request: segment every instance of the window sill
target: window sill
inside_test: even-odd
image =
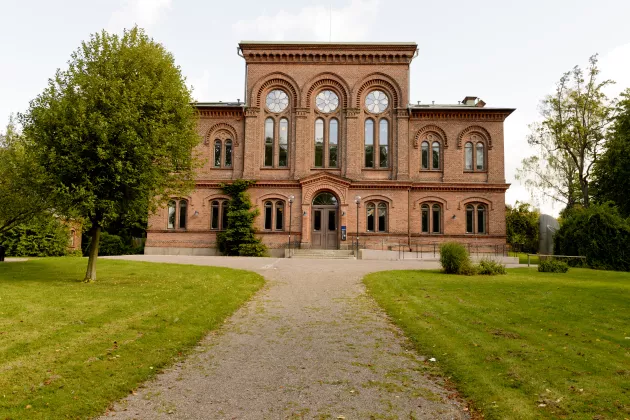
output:
[[[288,170],[291,168],[287,167],[268,167],[264,166],[259,169],[264,170]]]
[[[388,167],[386,168],[371,168],[365,167],[361,169],[367,171],[389,171],[392,169]]]
[[[262,230],[257,233],[261,234],[288,234],[288,231],[280,230]],[[293,231],[292,233],[294,233]]]
[[[441,169],[420,169],[419,172],[422,173],[441,173],[444,171]]]
[[[465,170],[462,172],[467,173],[488,173],[488,170]]]
[[[234,168],[232,167],[219,167],[213,166],[209,169],[214,170],[234,170]]]
[[[319,171],[323,170],[328,171],[338,171],[341,169],[338,167],[313,167],[312,166],[311,171],[319,170]]]

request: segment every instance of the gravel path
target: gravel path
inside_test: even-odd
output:
[[[393,418],[466,419],[468,414],[439,379],[430,379],[431,363],[415,353],[406,338],[389,322],[384,314],[366,294],[361,278],[369,272],[396,269],[433,268],[435,263],[368,261],[165,256],[134,256],[125,258],[136,260],[235,267],[258,272],[268,280],[266,287],[230,318],[222,329],[207,336],[189,358],[164,372],[124,400],[117,403],[103,418],[150,419],[280,419],[288,418],[349,419]]]

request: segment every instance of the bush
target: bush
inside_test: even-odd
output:
[[[5,248],[7,256],[26,257],[64,256],[68,251],[69,237],[70,239],[68,228],[57,218],[50,214],[44,214],[27,223],[18,225],[9,230],[0,236],[0,242]]]
[[[100,236],[99,245],[99,249],[98,256],[106,256],[127,255],[133,253],[133,248],[130,246],[125,244],[121,237],[116,235],[110,234],[106,232],[101,232]],[[89,240],[84,250],[84,255],[88,256],[91,244],[91,240]]]
[[[486,259],[482,259],[479,263],[477,267],[477,274],[486,275],[497,275],[501,274],[502,275],[507,274],[506,266],[493,260]]]
[[[567,263],[563,261],[552,259],[545,259],[540,262],[538,266],[538,272],[562,273],[566,273],[568,271],[569,267]]]
[[[452,242],[448,242],[440,245],[440,262],[442,267],[447,274],[461,274],[470,275],[475,274],[475,270],[470,260],[470,258],[465,247],[458,243]]]
[[[563,219],[560,228],[554,236],[554,252],[559,255],[585,256],[587,265],[593,268],[626,271],[630,271],[630,222],[620,216],[616,208],[608,204],[600,205],[592,204],[587,208],[576,208],[569,210]],[[579,264],[580,260],[572,261],[570,265]]]

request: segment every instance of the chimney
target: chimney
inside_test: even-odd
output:
[[[486,104],[483,100],[479,99],[476,105],[476,107],[484,107]]]
[[[476,104],[477,97],[475,96],[466,96],[462,101],[462,102],[464,105],[473,106]]]

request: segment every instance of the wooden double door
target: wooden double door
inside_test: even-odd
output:
[[[339,220],[338,209],[336,206],[323,205],[313,205],[312,212],[312,229],[311,236],[312,240],[311,247],[317,249],[338,249],[338,218]]]

